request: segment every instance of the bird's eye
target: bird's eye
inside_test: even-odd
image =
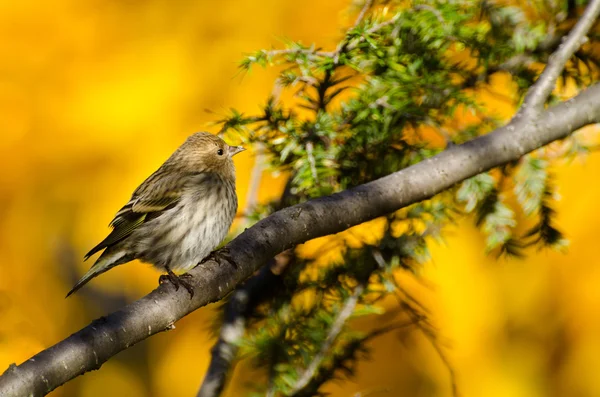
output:
[[[221,156],[225,153],[224,152],[223,149],[219,149],[217,152],[218,155]]]

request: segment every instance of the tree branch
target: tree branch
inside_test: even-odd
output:
[[[310,381],[303,389],[296,391],[294,397],[312,397],[318,394],[318,388],[329,379],[334,378],[335,372],[339,369],[348,369],[345,363],[349,360],[353,360],[357,352],[364,350],[366,344],[375,338],[387,333],[409,327],[416,324],[420,319],[413,319],[405,322],[389,325],[369,332],[368,334],[349,342],[340,350],[332,351],[330,356],[331,364],[319,367]],[[352,396],[356,397],[368,395],[359,392]]]
[[[321,51],[314,48],[314,46],[310,48],[279,49],[267,51],[262,51],[268,56],[274,56],[294,54],[303,54],[310,58],[315,59],[319,57],[328,57],[333,58],[335,64],[339,64],[339,56],[343,51],[355,48],[358,45],[356,44],[350,48],[348,39],[347,38],[349,32],[360,24],[365,17],[367,12],[373,5],[373,0],[366,0],[363,5],[353,25],[347,30],[344,40],[341,41],[334,51]],[[380,25],[377,25],[375,30],[372,29],[367,32],[372,33],[384,26],[391,23],[391,21],[387,21]],[[363,37],[361,41],[365,41]]]
[[[224,322],[221,328],[218,340],[211,350],[212,358],[198,393],[196,397],[217,397],[223,392],[227,376],[236,357],[238,349],[237,343],[246,330],[246,319],[258,305],[271,297],[274,291],[273,285],[280,285],[282,273],[289,267],[289,263],[292,259],[290,253],[283,253],[278,255],[260,269],[259,273],[252,277],[241,287],[236,290],[225,307],[224,314]]]
[[[262,173],[264,169],[264,155],[261,147],[258,147],[255,153],[255,161],[251,173],[245,208],[243,212],[245,214],[249,214],[254,208],[258,202],[258,193],[262,177]]]
[[[550,57],[547,65],[542,73],[534,85],[528,92],[521,107],[520,112],[532,115],[541,111],[547,99],[554,88],[557,79],[563,70],[566,63],[579,48],[587,39],[586,35],[600,14],[600,0],[592,0],[589,4],[582,16],[571,31],[566,37],[564,41]]]
[[[306,387],[314,376],[326,355],[342,330],[343,326],[354,311],[359,299],[365,288],[365,284],[360,284],[355,287],[354,292],[346,301],[338,313],[327,335],[326,339],[322,345],[320,350],[315,356],[306,369],[295,384],[291,393],[292,396],[296,394],[301,390]]]
[[[237,354],[238,348],[236,344],[245,332],[246,314],[254,308],[254,302],[259,294],[265,291],[268,286],[276,282],[277,276],[272,273],[269,266],[264,266],[258,275],[250,278],[244,286],[236,290],[225,307],[224,320],[217,343],[213,347],[211,351],[212,357],[210,365],[206,373],[197,397],[211,397],[220,395],[225,385],[227,375]]]

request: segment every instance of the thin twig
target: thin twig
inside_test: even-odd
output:
[[[430,5],[424,4],[414,5],[413,10],[418,11],[428,11],[432,13],[436,18],[440,24],[442,29],[447,33],[448,33],[448,27],[449,25],[439,10]],[[459,41],[457,37],[449,34],[446,34],[446,39],[453,42]]]
[[[392,274],[391,280],[394,285],[399,292],[403,294],[407,301],[412,303],[419,307],[419,309],[427,314],[430,314],[430,311],[420,302],[411,294],[397,281],[393,275]]]
[[[324,381],[333,378],[334,372],[338,369],[348,369],[344,363],[347,360],[352,360],[356,351],[362,346],[369,342],[373,339],[387,333],[401,329],[406,328],[415,324],[415,319],[410,319],[409,321],[388,325],[374,330],[362,337],[347,344],[339,351],[332,352],[331,359],[332,363],[326,367],[320,367],[307,385],[303,389],[296,391],[297,397],[313,396]]]
[[[402,306],[406,309],[414,323],[428,340],[436,351],[449,373],[452,393],[453,397],[459,397],[459,395],[455,371],[453,367],[439,343],[437,336],[432,330],[424,325],[422,320],[427,317],[425,317],[416,309],[406,302],[402,300]]]
[[[372,7],[373,3],[373,0],[366,0],[363,6],[352,27],[353,28],[357,27],[364,19],[365,16],[368,10]]]
[[[454,369],[437,341],[437,337],[434,332],[424,326],[422,321],[427,319],[427,316],[421,313],[409,303],[401,298],[400,296],[396,295],[400,304],[409,314],[414,323],[428,339],[436,351],[449,372],[452,394],[455,397],[459,396],[455,373]],[[396,289],[400,292],[410,301],[414,303],[427,312],[427,309],[415,298],[402,287],[392,275],[392,281],[396,287]],[[385,268],[387,265],[379,250],[373,250],[373,256],[379,266]]]
[[[566,63],[579,48],[587,39],[586,35],[600,14],[600,0],[591,0],[582,16],[563,42],[551,56],[544,70],[536,82],[527,93],[522,106],[518,114],[522,113],[531,116],[538,114],[543,108],[545,102],[554,88],[556,81],[563,70]]]
[[[342,52],[345,51],[349,44],[348,37],[349,32],[357,27],[363,20],[367,12],[371,7],[373,3],[373,0],[366,0],[361,10],[354,23],[348,30],[345,35],[344,39],[339,43],[336,49],[332,55],[334,64],[336,65],[339,64],[339,57]]]
[[[264,156],[263,151],[260,144],[255,152],[255,161],[251,173],[248,192],[246,198],[246,204],[243,213],[246,214],[252,213],[251,212],[258,202],[258,194],[261,181],[262,177],[262,173],[264,168]]]
[[[320,56],[325,56],[333,58],[335,65],[339,64],[339,57],[342,52],[347,52],[357,48],[358,46],[366,40],[364,35],[351,42],[345,40],[340,43],[335,51],[327,52],[320,52]],[[377,32],[385,27],[396,23],[400,16],[400,14],[396,14],[393,18],[390,19],[375,25],[366,31],[366,34],[369,35]]]
[[[505,62],[501,63],[498,67],[499,70],[504,70],[512,73],[520,68],[524,67],[526,68],[532,65],[536,60],[529,54],[518,54],[506,60]]]
[[[341,309],[338,313],[329,331],[326,339],[322,345],[319,351],[299,378],[292,390],[291,394],[292,396],[304,388],[311,380],[317,371],[321,363],[326,356],[332,345],[337,338],[346,322],[353,312],[358,302],[358,300],[365,288],[365,284],[360,284],[355,287],[353,294],[346,301]]]
[[[420,5],[415,5],[412,10],[419,11],[423,11],[423,10],[431,12],[437,18],[439,23],[443,25],[443,26],[447,24],[443,16],[439,10],[430,5],[424,4],[418,4]]]
[[[367,12],[371,7],[373,3],[373,0],[366,0],[362,8],[353,25],[348,30],[343,40],[338,45],[335,51],[324,51],[316,50],[313,45],[310,49],[308,48],[274,49],[276,50],[263,51],[268,57],[272,57],[282,55],[302,54],[307,56],[310,60],[317,60],[322,57],[334,58],[334,63],[337,64],[339,60],[339,56],[349,44],[346,39],[348,32],[360,24],[364,18]]]
[[[316,163],[313,152],[314,147],[312,142],[308,142],[306,145],[307,155],[311,171],[311,173],[316,185],[318,185],[319,181],[317,172]]]
[[[248,311],[252,294],[256,294],[256,290],[264,289],[269,282],[267,279],[274,277],[269,268],[270,267],[266,266],[261,269],[259,275],[253,278],[241,288],[237,289],[232,296],[226,306],[224,317],[224,323],[222,324],[218,340],[211,350],[212,358],[196,397],[214,397],[219,396],[222,392],[226,382],[226,378],[232,363],[236,357],[238,349],[237,343],[243,335],[245,330],[246,318],[244,314]]]
[[[320,51],[313,48],[295,48],[291,49],[278,49],[263,51],[268,57],[273,57],[283,55],[301,54],[305,55],[312,60],[316,60],[320,57],[330,57],[333,52],[327,51]]]
[[[251,278],[241,287],[236,290],[225,307],[223,324],[220,331],[219,338],[211,350],[212,358],[208,369],[196,397],[216,397],[221,395],[225,385],[227,376],[237,355],[238,349],[238,342],[245,332],[247,319],[250,313],[262,302],[268,299],[274,290],[273,286],[279,285],[281,276],[289,266],[292,259],[289,251],[285,251],[271,260],[268,266],[262,267],[258,274]]]
[[[366,14],[373,4],[373,0],[366,0],[354,23],[347,31],[343,40],[339,42],[339,43],[334,51],[321,51],[314,48],[278,49],[263,52],[270,57],[281,55],[298,54],[303,54],[312,60],[317,60],[321,57],[333,58],[334,65],[339,65],[339,60],[342,53],[355,49],[367,39],[363,36],[352,41],[348,39],[349,32],[357,27],[364,19]],[[392,18],[376,25],[367,30],[365,34],[371,34],[375,33],[383,28],[396,22],[400,15],[398,14]]]
[[[399,13],[392,18],[376,25],[375,25],[366,31],[367,34],[373,34],[387,26],[394,24],[399,19],[400,15]],[[347,45],[344,50],[346,51],[350,51],[358,47],[359,44],[363,43],[366,39],[364,35],[358,38],[350,44]]]

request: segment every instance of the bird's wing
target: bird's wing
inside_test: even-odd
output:
[[[129,202],[119,210],[109,225],[114,228],[111,233],[101,242],[89,251],[85,256],[86,259],[105,248],[112,246],[128,236],[138,227],[148,220],[153,219],[160,215],[165,211],[175,206],[181,197],[186,178],[176,174],[160,172],[160,169],[153,174],[137,188]]]

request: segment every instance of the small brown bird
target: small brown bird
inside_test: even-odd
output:
[[[104,251],[89,270],[76,284],[66,297],[72,294],[93,278],[114,267],[136,259],[149,263],[167,272],[169,280],[177,286],[184,285],[192,295],[191,287],[172,272],[187,272],[203,260],[226,237],[237,210],[237,198],[235,188],[235,171],[232,156],[246,149],[238,146],[230,146],[218,137],[206,132],[200,132],[191,136],[167,159],[165,163],[135,190],[129,202],[120,209],[110,224],[113,230],[105,239],[87,253],[85,259],[100,251]]]

